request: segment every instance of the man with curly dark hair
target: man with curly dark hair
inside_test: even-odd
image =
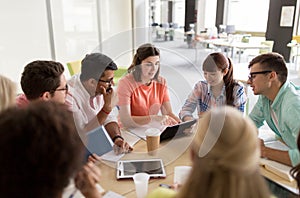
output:
[[[68,89],[66,79],[63,73],[64,72],[64,68],[62,64],[58,62],[52,61],[41,60],[37,60],[29,63],[25,67],[21,77],[21,86],[24,93],[18,96],[16,101],[18,107],[24,107],[28,105],[29,101],[40,100],[49,101],[47,100],[52,100],[57,102],[64,103]]]
[[[96,188],[96,184],[99,180],[100,171],[90,161],[81,169],[83,165],[84,151],[84,145],[75,127],[72,115],[67,109],[65,105],[53,102],[43,102],[39,101],[30,103],[26,108],[11,108],[4,111],[0,114],[0,157],[1,161],[0,166],[0,191],[1,197],[52,197],[62,197],[63,189],[68,185],[70,178],[80,171],[76,178],[76,183],[84,183],[87,185],[80,186],[76,185],[86,197],[91,197],[91,193],[95,197],[102,197]]]

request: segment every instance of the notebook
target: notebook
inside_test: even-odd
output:
[[[113,143],[104,126],[102,125],[92,130],[86,134],[87,136],[87,149],[86,158],[87,160],[88,156],[94,153],[98,155],[99,156],[101,156],[109,152],[113,151]]]

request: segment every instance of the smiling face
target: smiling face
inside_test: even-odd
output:
[[[153,79],[159,68],[159,64],[160,64],[159,60],[160,60],[159,56],[149,56],[148,58],[144,59],[141,63],[141,76],[142,82],[147,83],[151,80]]]
[[[225,76],[224,72],[216,67],[216,70],[214,71],[209,72],[207,71],[202,71],[204,72],[204,76],[206,80],[209,85],[214,86],[218,85],[222,83],[222,85],[224,81],[223,80],[224,74]]]

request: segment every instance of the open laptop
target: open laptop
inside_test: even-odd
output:
[[[102,155],[107,153],[113,150],[113,143],[104,126],[102,125],[92,130],[86,134],[87,136],[87,149],[86,158],[87,160],[88,156],[94,153],[98,155],[98,156],[102,156]]]
[[[193,119],[195,120],[185,121],[187,122],[182,122],[176,125],[166,127],[162,133],[161,132],[160,139],[161,143],[162,141],[170,139],[176,136],[176,137],[180,137],[185,135],[184,132],[184,130],[190,127],[195,123],[197,122],[197,119]]]

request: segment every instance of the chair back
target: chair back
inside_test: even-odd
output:
[[[300,43],[300,35],[296,35],[292,37],[292,40],[294,40],[298,43]]]
[[[77,60],[77,61],[68,62],[67,65],[70,75],[70,76],[74,76],[72,75],[76,74],[80,73],[81,69],[81,60]]]
[[[267,41],[262,41],[261,44],[264,45],[268,46],[268,48],[264,48],[259,50],[259,54],[263,54],[268,53],[273,51],[273,49],[274,41],[272,40],[265,40]]]

